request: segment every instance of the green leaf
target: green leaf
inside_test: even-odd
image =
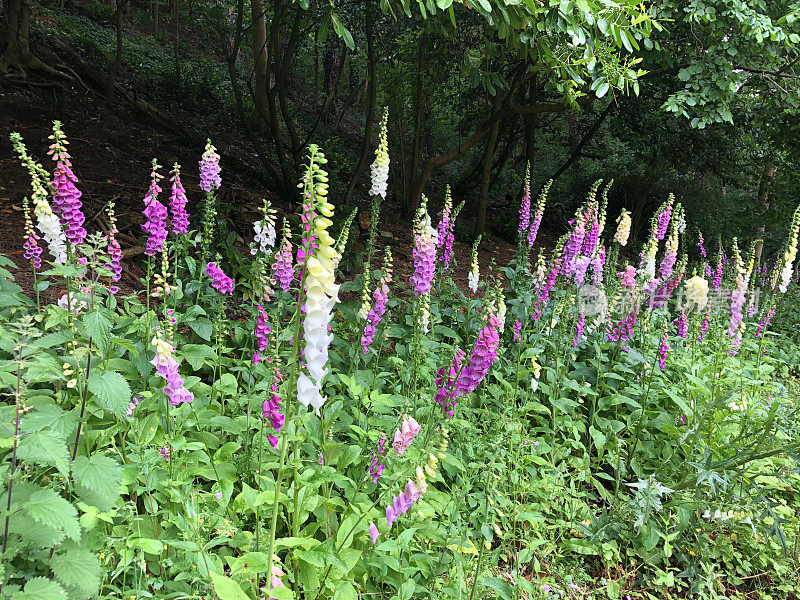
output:
[[[209,574],[211,578],[213,585],[215,591],[220,600],[251,600],[249,596],[245,593],[237,582],[230,578],[212,571]]]
[[[130,403],[131,393],[130,387],[124,376],[119,373],[110,371],[93,371],[90,375],[88,389],[93,393],[98,404],[103,408],[116,414],[120,417],[124,416],[128,404]]]
[[[201,319],[200,320],[192,321],[188,322],[189,326],[198,336],[207,341],[210,341],[213,331],[213,327],[209,319]]]
[[[73,464],[73,480],[75,484],[75,490],[82,500],[88,504],[96,507],[102,512],[107,512],[113,508],[119,496],[122,468],[113,458],[96,454],[90,457],[77,457]]]
[[[340,36],[350,50],[355,50],[355,45],[353,37],[349,30],[344,26],[336,13],[331,13],[331,20],[333,24],[335,32]]]
[[[100,584],[101,566],[99,561],[95,555],[87,550],[76,548],[71,548],[65,552],[55,555],[52,559],[50,565],[52,571],[55,575],[65,586],[75,588],[81,591],[83,595],[93,595],[97,593]]]
[[[27,581],[23,592],[18,592],[11,596],[11,600],[65,600],[67,597],[63,589],[54,581],[41,577],[37,577]]]
[[[42,431],[47,429],[52,430],[65,439],[69,437],[74,433],[77,422],[77,416],[72,412],[66,412],[58,406],[54,404],[43,404],[36,407],[26,415],[22,422],[21,426],[24,432],[31,433]]]
[[[146,553],[154,555],[160,555],[164,548],[164,544],[158,540],[149,538],[134,538],[132,539],[128,539],[127,544],[127,548],[137,548],[142,550]]]
[[[83,317],[83,323],[87,332],[91,337],[94,343],[102,350],[108,347],[110,334],[112,325],[111,321],[101,310],[95,310],[86,313]]]
[[[180,348],[179,354],[189,362],[193,370],[199,370],[206,362],[210,363],[216,360],[216,354],[210,346],[197,344],[186,344]]]
[[[499,577],[490,577],[482,580],[481,585],[489,588],[497,592],[498,596],[504,600],[513,600],[514,596],[513,590],[507,581]]]
[[[45,466],[55,466],[63,476],[68,477],[70,468],[68,449],[63,437],[53,430],[44,430],[21,437],[18,446],[17,457],[29,463],[34,463]]]
[[[333,598],[336,600],[358,600],[358,595],[356,590],[352,584],[348,581],[341,581],[337,586]]]
[[[80,540],[81,531],[77,516],[77,510],[72,504],[52,489],[39,489],[31,494],[28,501],[23,504],[23,508],[27,514],[38,523],[64,532],[70,538],[76,541]]]

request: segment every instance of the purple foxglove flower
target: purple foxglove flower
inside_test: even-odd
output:
[[[373,454],[370,469],[370,473],[373,483],[377,483],[377,481],[381,476],[386,466],[380,461],[387,453],[387,439],[385,434],[383,434],[378,443],[376,450]]]
[[[23,255],[26,260],[30,260],[33,268],[38,270],[41,266],[41,259],[42,249],[38,243],[40,238],[35,231],[31,217],[27,197],[23,201],[25,221],[25,225],[23,249],[24,251]]]
[[[462,369],[462,364],[465,354],[462,350],[457,350],[452,363],[446,367],[441,367],[437,372],[436,387],[437,385],[437,392],[434,399],[442,408],[444,415],[452,418],[454,414],[454,409],[456,405],[457,393],[456,379]]]
[[[688,324],[686,312],[682,311],[676,320],[677,328],[677,335],[681,338],[686,338],[688,330]]]
[[[285,292],[289,292],[294,275],[294,267],[292,254],[291,243],[287,237],[284,237],[282,245],[279,251],[275,255],[275,261],[273,266],[274,274],[280,285],[281,289]]]
[[[175,162],[171,175],[171,184],[170,209],[172,213],[172,225],[173,233],[186,235],[188,232],[189,220],[187,210],[186,212],[187,199],[185,191],[180,179],[180,166]]]
[[[383,278],[373,293],[374,302],[368,313],[363,335],[360,341],[364,354],[367,354],[370,346],[373,342],[377,327],[386,311],[386,306],[389,291],[386,278]]]
[[[259,313],[256,322],[255,334],[259,351],[263,351],[267,349],[268,345],[268,336],[271,332],[271,329],[268,324],[268,316],[261,305],[257,306]]]
[[[111,279],[115,282],[120,280],[122,272],[121,261],[123,257],[120,245],[116,236],[119,232],[116,225],[117,221],[114,212],[114,206],[111,202],[108,208],[109,232],[106,237],[109,260],[104,266],[113,273]]]
[[[414,229],[414,248],[412,252],[414,260],[415,271],[410,280],[413,287],[414,296],[421,296],[426,294],[430,291],[435,272],[436,247],[437,239],[436,230],[431,226],[429,217],[426,208],[426,201],[423,197],[423,202],[418,211]]]
[[[213,279],[211,284],[213,288],[224,294],[232,295],[234,286],[234,282],[232,278],[228,277],[214,262],[208,262],[206,269],[206,274]]]
[[[582,312],[580,312],[576,326],[576,331],[575,336],[573,342],[573,347],[577,347],[583,335],[585,326],[585,314]]]
[[[666,360],[668,353],[670,347],[668,341],[668,335],[665,327],[664,333],[661,339],[658,362],[661,370],[664,370],[666,365]]]
[[[159,166],[154,158],[151,176],[151,183],[148,191],[144,198],[145,209],[143,211],[146,221],[142,228],[149,236],[146,243],[145,255],[149,256],[153,256],[162,251],[163,245],[167,235],[167,208],[157,200],[158,194],[162,191],[159,182],[162,177],[157,171]]]
[[[499,331],[500,325],[499,320],[491,314],[488,318],[488,323],[479,333],[473,349],[469,364],[462,368],[456,391],[457,396],[462,396],[476,389],[487,374],[497,355],[499,344]]]
[[[216,153],[216,149],[211,143],[210,138],[207,142],[204,154],[199,162],[200,176],[200,188],[208,193],[212,193],[221,187],[221,168],[219,162],[221,157]]]
[[[80,198],[82,194],[76,187],[78,180],[71,168],[70,156],[66,147],[67,141],[65,136],[61,130],[59,121],[55,121],[51,138],[53,141],[48,152],[56,163],[53,179],[51,185],[54,192],[53,205],[55,212],[59,215],[67,240],[71,243],[76,245],[82,243],[88,233],[83,227],[84,219]]]
[[[380,533],[378,529],[375,524],[371,522],[369,526],[369,532],[373,545],[376,545],[379,537]]]
[[[281,372],[276,369],[273,383],[271,385],[271,394],[269,399],[264,401],[262,408],[263,418],[269,422],[271,426],[275,429],[276,433],[279,433],[285,422],[285,415],[280,413],[280,407],[282,400],[278,393],[278,386],[282,378]],[[274,436],[269,434],[268,439],[273,448],[277,447],[278,439]]]

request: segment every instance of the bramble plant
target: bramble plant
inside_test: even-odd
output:
[[[336,276],[354,215],[348,215],[338,241],[332,237],[337,202],[329,197],[327,159],[319,146],[309,146],[300,185],[302,211],[297,232],[286,219],[278,230],[273,208],[265,201],[251,244],[234,264],[217,253],[216,193],[222,185],[219,156],[209,141],[199,165],[204,214],[190,216],[179,164],[173,165],[168,207],[158,200],[161,176],[156,158],[144,203],[147,267],[143,293],[120,295],[121,252],[111,203],[108,234],[85,232],[79,188],[60,123],[53,130],[54,175],[48,174],[14,133],[13,146],[31,175],[32,197],[26,202],[24,255],[36,275],[36,303],[13,282],[12,261],[0,256],[0,495],[2,499],[0,593],[11,600],[104,598],[337,599],[635,597],[645,588],[669,595],[712,597],[729,590],[762,598],[792,597],[797,585],[797,550],[800,539],[796,357],[797,278],[794,274],[800,213],[795,213],[784,248],[771,271],[755,263],[755,245],[742,254],[734,237],[709,261],[700,236],[701,263],[690,262],[685,212],[672,196],[658,209],[640,256],[630,255],[631,214],[624,209],[608,232],[607,185],[598,180],[554,249],[530,261],[551,186],[545,185],[532,211],[528,174],[521,203],[517,254],[507,267],[479,266],[480,238],[473,245],[467,290],[454,281],[453,231],[458,214],[448,188],[439,226],[433,227],[424,195],[414,221],[413,274],[403,292],[387,246],[379,269],[377,224],[390,167],[385,112],[372,180],[371,228],[362,279],[347,284],[358,298],[342,302]],[[68,290],[55,304],[41,304],[38,294],[49,286]]]

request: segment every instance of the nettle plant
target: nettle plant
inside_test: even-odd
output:
[[[603,572],[608,596],[641,585],[713,593],[722,583],[762,585],[752,571],[770,573],[763,585],[791,587],[793,574],[779,553],[797,539],[794,487],[798,436],[792,391],[781,382],[781,354],[768,325],[797,287],[793,277],[800,213],[795,216],[784,251],[771,272],[762,269],[732,241],[710,261],[700,239],[702,263],[689,264],[684,212],[671,196],[659,210],[639,261],[629,264],[630,215],[624,210],[605,239],[608,186],[598,181],[554,250],[530,261],[550,187],[533,203],[527,183],[520,210],[519,250],[511,265],[481,270],[475,241],[466,291],[454,282],[453,233],[459,210],[447,193],[437,225],[424,199],[414,219],[413,275],[404,294],[394,284],[392,250],[378,247],[377,220],[386,192],[389,164],[385,120],[372,173],[372,220],[361,278],[338,285],[335,275],[348,243],[352,213],[334,238],[335,203],[329,199],[325,155],[312,144],[299,187],[303,206],[297,230],[265,203],[248,252],[232,250],[234,237],[219,231],[217,192],[222,184],[219,156],[209,142],[199,164],[203,212],[192,230],[180,165],[171,168],[168,203],[156,160],[144,201],[145,291],[122,298],[117,287],[123,268],[112,205],[102,233],[88,234],[64,135],[56,122],[51,152],[56,172],[49,174],[13,135],[15,149],[31,175],[32,195],[26,206],[24,253],[34,271],[36,300],[23,295],[4,257],[0,277],[0,379],[6,401],[0,409],[2,593],[15,600],[31,598],[289,598],[544,597],[579,593],[585,583],[573,557],[586,557],[584,573]],[[609,571],[626,562],[646,564],[636,578],[614,580]],[[51,287],[67,291],[56,304],[42,304],[39,294]],[[340,302],[340,288],[361,293],[356,301]]]

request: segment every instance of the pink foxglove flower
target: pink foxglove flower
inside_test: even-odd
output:
[[[109,233],[106,237],[107,243],[107,252],[110,260],[104,266],[112,272],[112,279],[115,283],[121,279],[122,269],[121,261],[123,257],[121,248],[116,236],[119,232],[116,225],[117,221],[114,211],[114,203],[110,202],[108,208]]]
[[[149,236],[146,242],[145,254],[148,256],[153,256],[162,251],[163,245],[167,235],[167,210],[165,206],[158,201],[158,195],[162,190],[158,183],[162,177],[156,169],[161,168],[153,158],[151,177],[151,183],[148,191],[144,198],[145,208],[143,212],[146,218],[146,221],[142,228]]]
[[[765,331],[775,312],[774,308],[770,307],[770,308],[763,318],[761,322],[758,327],[757,332],[755,336],[757,338],[761,337],[762,333]]]
[[[268,316],[262,306],[258,304],[257,308],[259,312],[256,320],[255,335],[257,342],[258,351],[262,352],[268,348],[268,336],[271,332],[271,328],[268,324]]]
[[[188,234],[189,218],[186,210],[187,200],[185,191],[180,179],[180,165],[175,162],[171,175],[171,185],[170,208],[172,215],[172,225],[173,233],[186,235]]]
[[[282,378],[280,370],[276,369],[273,383],[271,385],[271,393],[269,399],[265,400],[262,407],[263,418],[268,421],[275,430],[278,434],[285,423],[285,416],[280,413],[280,407],[282,400],[278,393],[278,386]],[[276,448],[279,440],[273,435],[268,435],[268,440],[272,447]]]
[[[282,290],[287,293],[290,290],[292,281],[294,277],[294,268],[291,244],[290,239],[291,234],[289,230],[288,225],[284,219],[283,227],[284,231],[283,239],[280,249],[276,252],[273,267],[275,277],[278,281]]]
[[[414,440],[422,428],[413,417],[406,416],[403,420],[399,429],[395,433],[393,441],[393,446],[397,456],[402,456]]]
[[[671,219],[674,199],[674,195],[670,194],[667,201],[662,205],[661,209],[656,218],[656,229],[655,236],[658,241],[663,240],[665,236]]]
[[[411,282],[415,296],[422,296],[429,292],[434,278],[437,236],[436,231],[431,225],[430,218],[427,212],[427,200],[424,196],[417,214],[414,230],[414,246],[413,253],[415,271],[411,278]]]
[[[573,342],[573,347],[577,347],[582,339],[584,333],[585,323],[585,314],[582,312],[580,312],[576,326],[576,330]]]
[[[200,178],[200,188],[208,193],[212,193],[221,187],[221,177],[220,156],[216,153],[216,149],[211,143],[210,138],[206,143],[205,151],[199,162]]]
[[[41,266],[41,260],[42,248],[38,245],[39,237],[35,231],[31,217],[28,199],[24,198],[23,202],[25,222],[24,240],[23,247],[24,252],[23,255],[26,260],[30,260],[33,268],[38,270]]]
[[[457,383],[457,395],[462,396],[476,389],[487,374],[497,355],[499,344],[499,333],[500,323],[494,315],[489,315],[487,324],[479,333],[471,355],[469,364],[462,368],[460,377]]]
[[[70,156],[66,147],[68,143],[61,129],[60,121],[54,121],[53,133],[49,138],[53,141],[48,152],[56,163],[53,179],[51,185],[54,193],[53,202],[56,212],[60,217],[68,242],[76,245],[82,243],[88,233],[83,227],[84,219],[80,198],[82,194],[76,187],[78,180],[71,168]]]
[[[377,544],[377,541],[380,535],[380,533],[377,527],[374,523],[370,523],[369,528],[369,532],[373,545]]]
[[[521,202],[519,214],[519,220],[518,233],[522,235],[527,232],[530,225],[530,210],[531,206],[530,183],[530,165],[529,162],[526,166],[526,171],[523,195]]]
[[[462,369],[462,365],[465,354],[461,349],[456,351],[453,361],[446,367],[441,367],[437,372],[437,377],[436,382],[437,392],[434,399],[442,408],[443,414],[449,417],[453,418],[457,397],[458,399],[456,380]]]
[[[217,266],[215,262],[208,262],[206,269],[206,273],[212,280],[211,286],[215,289],[224,294],[232,295],[234,287],[234,281],[223,272],[221,268]]]
[[[368,313],[363,335],[360,341],[364,354],[367,354],[377,331],[377,326],[381,320],[385,312],[389,289],[384,278],[382,279],[373,293],[374,302]]]
[[[377,445],[376,451],[373,453],[370,468],[370,473],[373,483],[377,483],[378,479],[382,476],[385,466],[382,462],[383,457],[387,455],[387,438],[385,434],[383,434],[380,439]]]
[[[636,268],[631,265],[628,265],[625,271],[616,274],[621,277],[621,286],[632,289],[635,287],[636,283],[635,276],[636,278]]]
[[[171,405],[176,406],[182,403],[191,403],[193,400],[193,394],[184,387],[184,383],[178,372],[178,364],[173,355],[175,349],[170,343],[161,338],[160,333],[157,332],[151,343],[156,347],[156,353],[151,362],[156,368],[157,373],[167,382],[163,389]]]
[[[668,336],[665,325],[665,329],[661,341],[659,352],[658,363],[661,370],[665,370],[668,352],[670,348],[668,341]]]
[[[688,330],[688,324],[686,312],[682,311],[676,320],[677,328],[677,335],[682,338],[686,338]]]
[[[521,332],[522,322],[520,321],[516,321],[512,327],[514,336],[514,340],[515,342],[519,342],[521,341],[520,330]]]
[[[546,205],[547,196],[553,180],[549,180],[545,185],[542,190],[537,201],[537,208],[528,231],[527,238],[529,248],[532,248],[538,234],[538,231],[542,221],[543,215]]]

